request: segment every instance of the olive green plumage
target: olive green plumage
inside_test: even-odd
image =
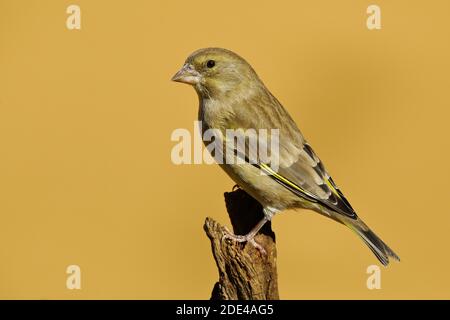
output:
[[[183,67],[173,78],[174,81],[188,83],[194,87],[199,97],[200,104],[198,116],[204,131],[211,128],[217,129],[221,134],[225,145],[227,129],[245,130],[250,129],[279,129],[279,167],[273,172],[267,164],[261,161],[255,164],[249,163],[235,164],[221,164],[221,166],[238,185],[260,202],[265,209],[266,217],[264,222],[271,219],[273,214],[285,209],[300,208],[311,209],[347,226],[358,234],[374,253],[383,265],[388,265],[390,257],[399,260],[397,255],[363,223],[330,176],[319,158],[305,139],[292,118],[280,103],[265,86],[251,66],[242,58],[229,50],[218,48],[206,48],[194,52],[187,58]],[[248,236],[230,236],[239,241],[250,241],[254,244],[253,236],[258,232],[257,228]]]

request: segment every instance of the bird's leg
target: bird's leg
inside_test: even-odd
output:
[[[265,250],[261,245],[256,242],[254,238],[259,231],[264,225],[268,220],[265,216],[264,218],[260,220],[256,226],[248,233],[245,235],[236,235],[229,231],[227,227],[224,228],[226,232],[223,237],[224,239],[228,239],[233,240],[237,242],[248,242],[250,243],[263,254],[266,254]]]
[[[249,232],[245,235],[236,235],[231,232],[225,227],[226,232],[223,237],[225,239],[230,239],[239,242],[248,242],[252,244],[255,248],[261,252],[261,254],[265,255],[266,253],[265,249],[259,244],[256,242],[254,238],[256,235],[265,224],[266,222],[270,221],[274,214],[274,212],[273,211],[268,209],[264,209],[264,218],[262,219],[252,228],[250,232]]]
[[[240,189],[240,186],[237,184],[235,184],[232,189],[232,191],[234,191]]]

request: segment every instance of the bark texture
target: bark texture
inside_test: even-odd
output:
[[[270,221],[265,225],[254,239],[267,251],[265,255],[249,243],[239,243],[223,237],[226,231],[219,223],[208,217],[205,222],[204,229],[211,242],[212,251],[219,273],[219,280],[213,288],[211,299],[218,300],[272,300],[279,299],[277,276],[275,235],[272,230]],[[242,235],[248,233],[264,216],[261,205],[241,189],[225,193],[226,207],[230,218],[234,233]]]

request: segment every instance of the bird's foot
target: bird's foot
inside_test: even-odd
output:
[[[254,236],[256,236],[252,233],[250,233],[246,235],[236,235],[231,232],[227,227],[223,227],[225,228],[225,232],[222,238],[223,239],[228,239],[241,243],[247,242],[254,246],[262,255],[266,255],[266,252],[264,248],[259,244],[255,241]]]

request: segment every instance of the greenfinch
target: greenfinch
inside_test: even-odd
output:
[[[399,262],[399,257],[361,220],[325,168],[322,162],[305,139],[294,121],[285,109],[266,87],[248,62],[234,52],[220,48],[206,48],[195,51],[187,58],[182,68],[172,77],[173,81],[189,84],[195,88],[199,98],[199,108],[198,119],[202,124],[202,130],[214,129],[219,133],[215,139],[222,139],[220,143],[227,143],[227,130],[244,130],[254,129],[253,133],[261,129],[277,130],[277,162],[276,169],[258,155],[249,161],[250,147],[239,150],[230,150],[229,143],[224,148],[224,152],[240,158],[241,162],[219,161],[220,165],[235,182],[262,205],[265,217],[246,235],[227,234],[226,237],[239,242],[248,242],[263,251],[254,238],[263,225],[277,213],[284,210],[301,208],[313,210],[350,228],[364,241],[383,265],[388,265],[390,257]],[[266,141],[263,146],[270,146]],[[217,159],[217,154],[212,155]]]

